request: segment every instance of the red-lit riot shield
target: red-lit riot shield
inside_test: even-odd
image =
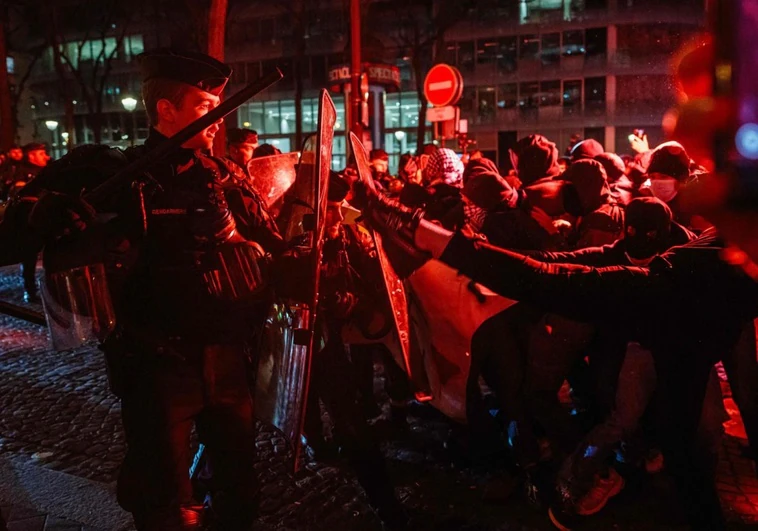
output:
[[[302,258],[309,282],[292,282],[298,286],[289,291],[271,308],[263,331],[256,380],[255,398],[256,416],[280,429],[293,445],[295,456],[295,471],[300,467],[301,439],[309,384],[311,359],[314,350],[316,314],[318,297],[318,286],[327,201],[328,182],[336,113],[335,107],[327,91],[321,90],[318,132],[306,140],[297,168],[295,181],[284,194],[281,211],[277,219],[282,234],[296,254]]]
[[[300,158],[300,153],[296,152],[288,153],[251,159],[247,166],[248,172],[252,180],[252,185],[265,204],[269,212],[274,218],[278,217],[283,205],[285,194],[295,182],[297,166]]]
[[[419,380],[417,358],[411,356],[410,321],[408,311],[408,303],[403,283],[394,270],[387,257],[382,244],[381,236],[375,231],[371,230],[374,240],[383,275],[387,301],[388,305],[391,310],[394,323],[394,330],[399,348],[392,350],[393,356],[400,367],[404,368],[417,390],[416,396],[420,400],[429,400],[429,396],[425,391],[428,386],[423,380]],[[350,137],[351,149],[354,155],[359,177],[364,184],[371,189],[375,189],[372,177],[367,153],[360,139],[352,133]]]

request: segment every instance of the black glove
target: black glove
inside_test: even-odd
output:
[[[418,249],[414,241],[415,232],[420,222],[423,218],[423,210],[406,207],[369,188],[361,182],[356,182],[354,186],[354,204],[361,207],[363,220],[381,236],[385,252],[395,271],[401,279],[409,276],[431,258],[430,253]]]
[[[56,239],[79,232],[84,231],[94,220],[96,213],[93,207],[80,197],[49,191],[42,193],[32,208],[29,215],[29,223],[44,239]]]

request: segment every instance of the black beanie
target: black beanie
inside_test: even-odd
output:
[[[657,173],[672,177],[680,181],[687,179],[690,173],[690,159],[683,146],[677,142],[671,141],[657,146],[652,152],[647,170],[647,174]]]

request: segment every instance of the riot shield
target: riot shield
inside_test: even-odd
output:
[[[303,258],[303,267],[307,267],[308,282],[297,282],[298,286],[271,308],[262,336],[255,390],[256,416],[280,429],[292,444],[295,455],[295,471],[300,467],[301,440],[310,376],[311,359],[316,341],[315,332],[319,276],[327,201],[328,182],[336,113],[335,107],[327,92],[322,90],[320,98],[318,132],[306,141],[297,168],[295,181],[284,196],[281,212],[277,219],[281,232],[295,254]]]
[[[288,153],[251,159],[247,166],[248,172],[252,179],[252,186],[262,199],[270,214],[276,219],[281,211],[285,195],[296,180],[296,170],[300,156],[298,152]]]
[[[381,236],[372,228],[371,232],[375,240],[377,255],[381,265],[388,304],[391,310],[394,323],[394,330],[400,347],[398,352],[393,350],[393,356],[400,367],[403,367],[418,390],[417,398],[422,401],[430,398],[424,390],[427,386],[416,378],[418,370],[414,370],[414,361],[411,356],[410,325],[408,310],[408,303],[403,283],[394,270],[387,257],[382,244]],[[351,133],[350,137],[351,149],[354,155],[359,177],[364,184],[371,189],[375,189],[372,177],[368,158],[364,146],[357,136]]]

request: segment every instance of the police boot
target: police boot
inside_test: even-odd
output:
[[[359,191],[356,195],[356,203],[362,206],[362,212],[364,221],[381,236],[386,255],[398,276],[402,279],[406,278],[423,265],[431,258],[430,253],[418,249],[414,240],[415,232],[423,218],[423,211],[419,209],[411,209],[376,192],[367,190],[364,185],[356,182],[356,187]]]

